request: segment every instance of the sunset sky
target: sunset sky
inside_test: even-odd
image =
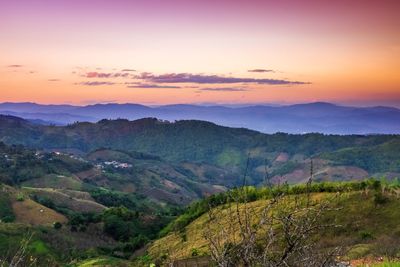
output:
[[[340,0],[336,1],[318,0],[275,1],[263,0],[204,0],[200,1],[178,0],[0,0],[0,102],[13,102],[64,103],[80,105],[113,102],[124,103],[128,102],[152,105],[174,103],[213,103],[226,104],[249,103],[271,103],[282,104],[324,101],[349,105],[386,105],[400,107],[400,0]]]

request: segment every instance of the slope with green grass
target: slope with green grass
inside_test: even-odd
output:
[[[400,227],[398,223],[400,219],[400,201],[398,187],[380,187],[376,190],[371,188],[375,185],[366,186],[361,183],[342,186],[338,183],[322,187],[315,185],[327,192],[313,193],[313,198],[324,199],[336,199],[332,203],[337,210],[326,214],[321,218],[321,222],[334,223],[337,227],[321,231],[318,235],[318,243],[323,247],[330,247],[341,246],[346,250],[342,260],[351,260],[369,257],[400,257]],[[172,224],[168,231],[164,231],[165,236],[153,242],[147,251],[149,256],[156,262],[166,258],[175,260],[191,258],[195,255],[209,255],[208,242],[204,237],[208,228],[209,220],[206,207],[202,211],[201,204],[197,215],[192,212],[196,209],[189,210]],[[249,209],[253,211],[260,210],[269,200],[260,199],[249,203]],[[226,206],[217,207],[223,210],[217,213],[222,217],[222,221],[229,225],[229,217],[223,217],[227,215]],[[189,214],[195,214],[190,223],[182,224],[183,216],[189,216]],[[296,194],[304,189],[292,189],[290,194]],[[258,197],[268,197],[268,193],[260,193]],[[339,195],[330,192],[342,191]],[[313,190],[318,192],[318,188]]]

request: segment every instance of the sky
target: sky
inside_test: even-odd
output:
[[[12,0],[0,0],[0,102],[28,102],[84,105],[96,103],[138,103],[152,105],[179,103],[215,103],[219,104],[264,103],[285,104],[321,101],[358,106],[383,105],[400,107],[400,4],[399,0],[339,0],[335,1],[319,0],[204,0],[200,1],[180,0]]]

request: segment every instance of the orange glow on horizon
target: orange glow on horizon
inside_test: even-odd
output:
[[[395,1],[386,0],[368,4],[364,1],[355,1],[349,6],[346,1],[340,1],[334,5],[308,0],[300,1],[292,7],[273,1],[240,1],[231,4],[226,1],[214,5],[209,1],[182,6],[180,0],[171,0],[171,5],[154,5],[118,0],[119,5],[106,1],[100,1],[96,7],[90,7],[78,1],[65,2],[65,7],[50,2],[45,5],[35,5],[27,1],[24,8],[14,2],[0,2],[0,30],[2,37],[0,44],[0,102],[29,102],[82,105],[101,102],[156,104],[187,103],[293,103],[319,101],[363,105],[378,104],[400,106],[400,19],[396,11],[400,5]],[[133,78],[142,72],[149,72],[155,75],[175,73],[186,73],[197,75],[253,79],[254,82],[221,83],[215,82],[210,83],[198,82],[157,83]],[[84,78],[86,72],[118,73],[123,69],[136,69],[128,77]],[[257,83],[258,79],[272,79],[271,83]],[[143,88],[135,85],[128,89],[128,83],[146,84]],[[274,71],[258,72],[247,72],[259,68]],[[306,84],[291,84],[298,81]]]

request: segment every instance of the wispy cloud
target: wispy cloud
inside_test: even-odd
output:
[[[15,64],[13,64],[11,65],[6,66],[9,68],[19,68],[23,67],[23,65]]]
[[[96,81],[93,81],[89,82],[83,82],[77,83],[77,85],[92,86],[98,86],[111,85],[115,85],[115,83],[113,82],[106,82]]]
[[[60,79],[48,79],[49,82],[56,82],[60,81]]]
[[[122,69],[118,72],[111,71],[107,72],[90,71],[79,74],[82,77],[90,79],[100,78],[103,79],[108,79],[106,83],[93,82],[93,85],[108,85],[117,83],[116,79],[127,79],[133,82],[126,82],[127,87],[132,88],[168,88],[172,89],[183,88],[191,88],[191,86],[208,84],[211,85],[221,85],[215,87],[211,86],[200,91],[246,91],[246,89],[235,87],[225,86],[223,85],[240,84],[245,87],[246,84],[273,85],[299,85],[310,84],[310,82],[302,81],[293,81],[287,78],[278,79],[268,78],[263,78],[243,77],[219,75],[211,74],[177,73],[155,74],[151,72],[144,72],[136,74],[134,69]],[[247,71],[260,73],[267,72],[274,72],[273,70],[263,69],[253,69]],[[87,85],[91,85],[88,81]]]
[[[202,88],[198,90],[203,91],[220,91],[231,92],[248,91],[247,89],[243,88],[227,87],[220,88],[216,87],[218,88]]]
[[[112,73],[107,73],[93,72],[90,72],[86,73],[86,78],[108,78],[112,76]]]
[[[268,69],[251,69],[249,70],[248,71],[248,72],[259,73],[275,72],[274,70]]]
[[[150,84],[134,83],[130,83],[134,85],[129,85],[126,87],[131,88],[153,88],[170,89],[179,89],[182,87],[178,86],[170,86],[166,85]]]
[[[89,78],[113,78],[124,77],[128,77],[129,75],[129,73],[122,73],[116,72],[118,73],[113,73],[95,72],[87,72],[84,76],[84,77]]]
[[[157,83],[186,83],[209,84],[223,84],[246,83],[250,83],[270,85],[294,85],[309,84],[309,82],[295,81],[286,80],[280,79],[263,79],[247,78],[233,77],[229,77],[214,75],[191,74],[189,73],[172,73],[159,75],[155,75],[151,73],[142,73],[134,78],[144,80],[148,82]]]

